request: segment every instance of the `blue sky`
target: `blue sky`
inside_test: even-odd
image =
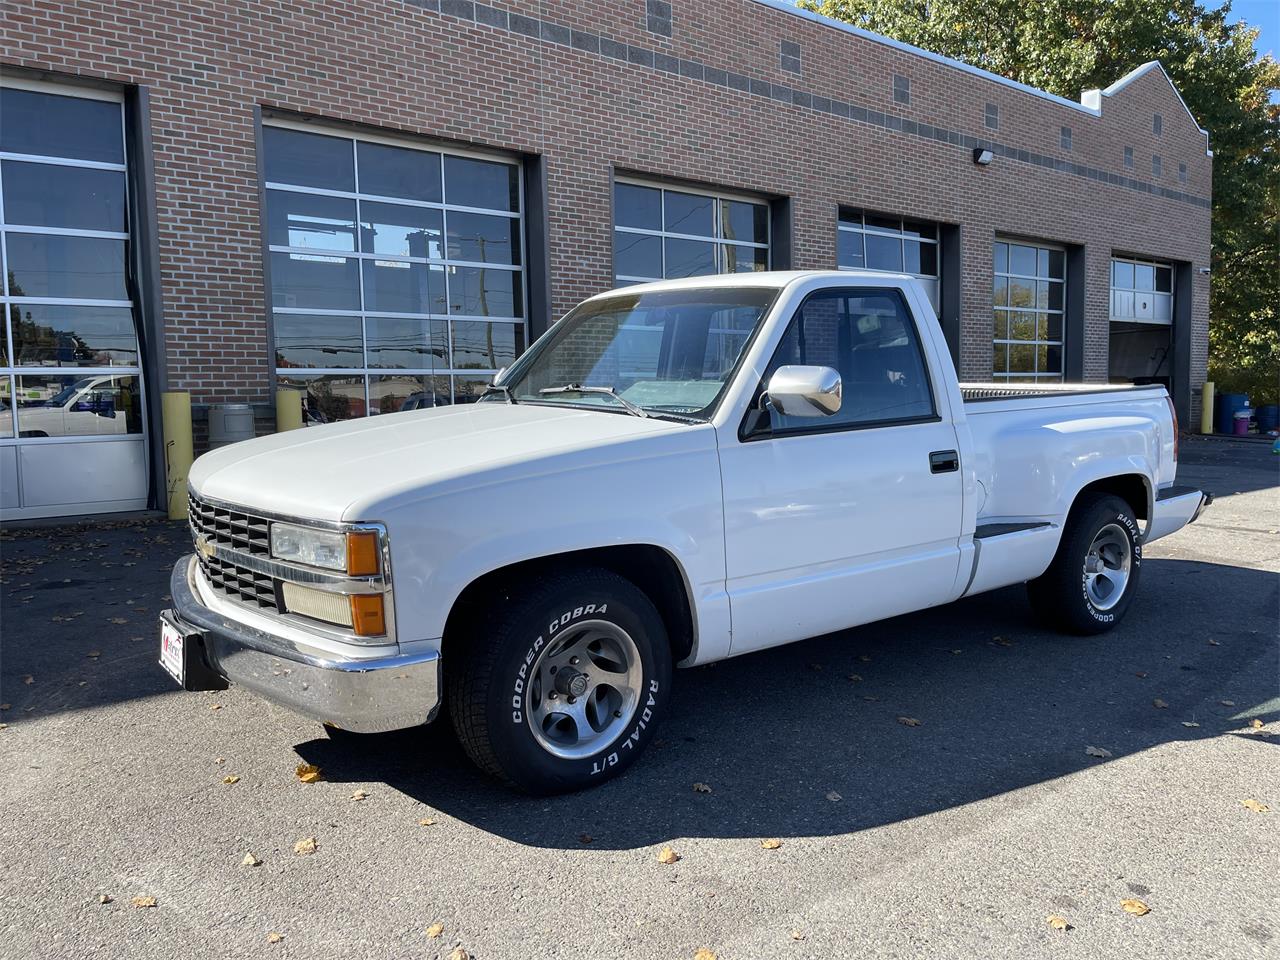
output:
[[[1235,0],[1231,5],[1232,16],[1237,19],[1246,21],[1252,26],[1260,28],[1261,32],[1256,44],[1256,48],[1260,54],[1269,52],[1280,59],[1280,0]],[[1273,91],[1271,97],[1272,103],[1280,103],[1280,91]]]

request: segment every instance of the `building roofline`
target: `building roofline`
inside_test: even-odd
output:
[[[750,0],[785,14],[793,16],[916,56],[1029,95],[1096,117],[1102,116],[1102,97],[1113,96],[1129,84],[1154,68],[1159,68],[1193,123],[1206,139],[1206,155],[1212,156],[1212,151],[1208,149],[1209,134],[1197,121],[1159,60],[1146,62],[1103,90],[1082,91],[1080,103],[946,56],[793,5],[793,0]]]

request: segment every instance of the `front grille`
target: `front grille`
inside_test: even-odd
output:
[[[254,515],[205,503],[193,495],[189,495],[189,519],[194,538],[203,538],[211,544],[253,555],[269,556],[269,520]],[[270,576],[250,570],[238,564],[216,557],[206,557],[202,551],[196,550],[197,559],[205,578],[213,588],[232,598],[278,612],[275,582]]]

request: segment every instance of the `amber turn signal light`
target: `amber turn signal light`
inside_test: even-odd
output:
[[[347,573],[351,576],[373,576],[379,572],[379,560],[378,537],[373,530],[347,533]]]
[[[372,595],[362,594],[350,596],[353,632],[359,636],[380,636],[386,634],[386,629],[383,594]]]

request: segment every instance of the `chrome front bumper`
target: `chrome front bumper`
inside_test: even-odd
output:
[[[1148,543],[1178,531],[1184,526],[1197,520],[1203,511],[1213,500],[1212,495],[1195,488],[1174,486],[1161,490],[1154,504],[1153,516],[1148,524],[1143,542]]]
[[[173,609],[169,614],[183,630],[199,635],[202,660],[210,674],[247,688],[300,714],[355,732],[379,732],[421,725],[435,718],[440,702],[440,660],[437,652],[360,660],[304,652],[291,642],[223,616],[202,604],[193,586],[194,556],[183,557],[175,566],[170,580]]]

